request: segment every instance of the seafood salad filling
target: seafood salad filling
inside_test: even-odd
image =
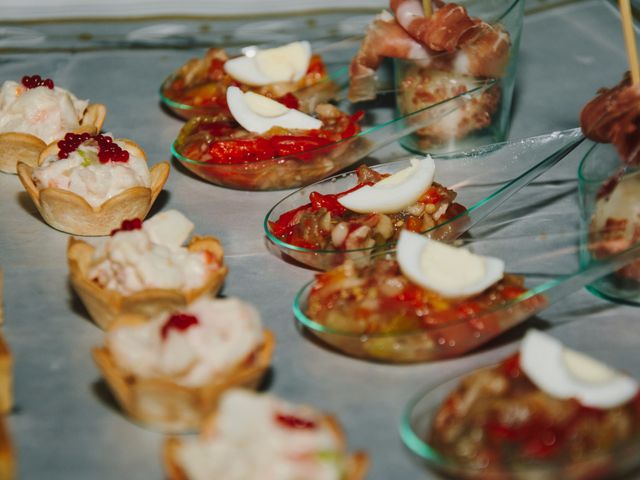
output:
[[[252,306],[234,298],[224,299],[213,299],[203,296],[181,311],[162,314],[141,325],[117,327],[107,333],[106,344],[119,368],[128,373],[143,378],[168,378],[180,385],[188,387],[198,387],[210,383],[216,376],[229,371],[245,362],[264,342],[264,335],[259,314]]]
[[[58,153],[49,155],[32,173],[32,179],[39,190],[47,188],[56,188],[70,191],[84,198],[92,207],[97,208],[111,198],[133,187],[151,187],[151,177],[143,152],[127,142],[115,139],[109,134],[91,135],[87,133],[79,134],[67,133],[64,138],[58,142]]]
[[[209,251],[192,251],[182,246],[192,232],[194,225],[182,214],[174,210],[159,213],[144,223],[137,219],[124,221],[121,229],[114,231],[109,239],[95,250],[91,267],[86,275],[102,288],[115,291],[123,295],[129,295],[147,289],[160,289],[189,290],[199,288],[205,284],[210,273],[221,266]]]
[[[337,194],[323,194],[313,191],[309,197],[310,202],[283,214],[269,225],[271,232],[279,239],[291,245],[316,250],[350,250],[375,247],[396,240],[403,229],[418,232],[422,232],[447,221],[465,211],[464,207],[454,201],[457,193],[433,181],[435,164],[431,156],[423,159],[412,159],[410,166],[392,175],[380,173],[364,165],[357,168],[357,185],[351,189]]]
[[[640,398],[637,381],[586,355],[563,346],[558,340],[542,332],[531,330],[526,334],[519,351],[494,367],[481,369],[465,377],[438,409],[431,426],[430,443],[439,453],[462,468],[495,473],[543,466],[570,469],[573,465],[581,478],[609,478],[607,469],[613,455],[636,451],[640,442]],[[566,470],[566,478],[576,478]]]
[[[330,424],[323,415],[310,407],[291,404],[270,395],[264,395],[242,390],[231,390],[222,397],[215,422],[215,427],[207,437],[184,442],[178,453],[178,459],[189,480],[206,480],[214,478],[229,480],[260,480],[268,478],[282,480],[340,480],[344,479],[345,457],[344,447]]]
[[[41,79],[38,75],[30,76],[25,76],[20,83],[13,81],[5,81],[0,89],[0,133],[15,132],[30,134],[40,138],[44,143],[48,144],[61,137],[67,132],[77,129],[88,105],[88,101],[79,99],[65,89],[55,86],[50,79]]]

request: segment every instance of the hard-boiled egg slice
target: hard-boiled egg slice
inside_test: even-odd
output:
[[[261,50],[257,49],[251,50],[252,56],[246,55],[227,60],[224,65],[225,72],[236,80],[251,86],[262,86],[282,82],[297,82],[306,74],[311,58],[311,46],[306,40],[301,42],[294,42],[284,46],[270,49]]]
[[[176,210],[170,210],[158,213],[143,223],[143,229],[147,232],[154,243],[164,245],[171,248],[176,248],[181,246],[188,238],[194,228],[194,224],[185,216],[180,212]]]
[[[276,126],[291,129],[300,129],[305,130],[318,129],[322,127],[322,121],[294,109],[290,109],[283,105],[267,97],[251,92],[244,93],[237,87],[228,87],[227,92],[227,103],[230,111],[236,121],[244,128],[249,131],[261,134]]]
[[[606,409],[623,405],[634,397],[638,391],[638,381],[586,355],[566,347],[555,338],[535,330],[529,330],[523,340],[520,350],[520,366],[532,382],[539,388],[551,396],[562,399],[575,398],[582,404],[589,407]]]
[[[406,230],[402,230],[397,246],[397,260],[404,275],[414,282],[445,297],[451,298],[466,297],[478,294],[501,279],[504,272],[504,263],[501,259],[476,255],[465,249],[454,247]]]
[[[422,159],[411,159],[411,166],[404,169],[386,178],[371,186],[365,186],[338,199],[341,205],[353,211],[360,213],[396,213],[413,204],[420,198],[432,183],[435,170],[435,164],[432,157],[428,156]]]

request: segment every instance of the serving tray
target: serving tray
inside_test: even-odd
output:
[[[92,324],[68,285],[65,252],[68,237],[44,225],[13,175],[0,175],[0,264],[5,272],[5,333],[15,356],[15,409],[8,421],[18,455],[20,478],[57,480],[82,479],[163,479],[159,455],[163,436],[136,426],[119,413],[90,358],[90,349],[101,342],[102,332]],[[267,389],[295,401],[310,403],[339,415],[353,447],[367,449],[372,458],[370,480],[435,478],[404,449],[396,431],[404,405],[420,389],[504,356],[521,336],[522,328],[461,359],[404,367],[368,363],[345,357],[299,337],[290,308],[295,291],[309,278],[309,271],[284,263],[266,250],[261,225],[267,207],[278,202],[283,192],[242,192],[211,186],[190,175],[174,163],[168,183],[155,208],[179,208],[195,222],[198,233],[218,235],[224,245],[230,272],[223,294],[253,301],[277,339],[275,360]],[[155,20],[0,24],[0,82],[30,73],[45,73],[80,96],[109,106],[105,130],[135,139],[147,152],[151,164],[170,157],[169,147],[183,123],[160,109],[157,94],[158,83],[185,60],[200,53],[212,42],[241,44],[274,41],[273,29],[244,29],[251,34],[242,39],[224,37],[240,23],[256,26],[253,20],[239,18],[222,23],[164,18]],[[616,84],[626,64],[618,15],[607,1],[584,0],[534,12],[526,17],[510,138],[522,138],[576,126],[579,109],[600,86]],[[640,378],[640,329],[637,309],[610,304],[582,290],[526,325],[553,326],[555,336]],[[583,147],[535,183],[513,197],[506,209],[480,230],[481,235],[518,237],[526,233],[544,239],[545,234],[579,228],[576,171]],[[333,42],[337,36],[361,32],[370,11],[312,14],[315,24],[337,29],[326,34],[304,22],[278,41],[300,37],[302,30],[317,41]],[[187,31],[176,31],[170,43],[155,41],[166,24],[188,25]],[[375,153],[374,158],[385,159],[404,153],[397,144]],[[295,26],[305,16],[272,17]],[[527,223],[511,221],[526,216]]]

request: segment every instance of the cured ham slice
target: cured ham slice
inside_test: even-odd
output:
[[[623,162],[627,164],[636,166],[640,165],[640,86],[631,85],[630,75],[627,73],[619,84],[612,88],[604,88],[598,91],[598,96],[585,105],[580,114],[580,122],[582,130],[586,137],[600,143],[612,143],[616,148]]]
[[[479,19],[470,17],[464,7],[454,4],[445,4],[440,1],[435,2],[436,9],[431,17],[424,17],[421,4],[418,0],[392,0],[390,5],[396,17],[384,12],[374,20],[368,29],[359,51],[352,61],[350,70],[351,76],[349,99],[354,102],[358,101],[369,100],[375,97],[375,72],[385,56],[410,60],[420,60],[423,67],[429,67],[457,74],[478,77],[499,77],[503,75],[508,60],[511,43],[508,33],[499,26],[492,26]]]

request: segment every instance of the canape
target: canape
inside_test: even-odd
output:
[[[598,143],[589,150],[581,162],[578,172],[581,209],[585,234],[582,240],[581,261],[585,264],[611,256],[627,249],[640,241],[640,142],[637,135],[637,125],[640,112],[638,105],[640,98],[640,88],[632,83],[628,72],[619,84],[612,88],[603,88],[598,91],[598,95],[585,105],[580,116],[581,128],[585,136]],[[597,295],[607,299],[634,305],[640,305],[640,260],[635,260],[611,275],[602,278],[587,287]]]
[[[137,219],[124,221],[123,228],[113,232],[113,236],[98,248],[80,240],[70,239],[67,251],[71,283],[96,324],[106,330],[116,316],[123,314],[139,314],[154,316],[165,310],[183,308],[201,296],[215,296],[221,288],[228,270],[224,263],[222,246],[214,236],[195,236],[183,247],[193,228],[193,224],[179,212],[172,210],[160,213],[143,223]]]
[[[23,185],[45,222],[54,228],[71,234],[89,236],[107,235],[120,226],[123,220],[133,218],[144,219],[169,176],[169,162],[158,163],[149,169],[144,151],[132,141],[116,139],[107,134],[92,135],[88,133],[79,134],[67,133],[62,141],[48,145],[40,154],[35,168],[23,162],[18,163],[18,175]]]
[[[468,250],[448,245],[403,229],[400,234],[396,254],[379,254],[370,261],[358,263],[348,260],[336,268],[317,274],[315,280],[303,288],[295,300],[294,311],[299,321],[313,334],[328,344],[349,355],[389,362],[408,362],[427,361],[460,355],[520,322],[546,302],[538,295],[527,296],[523,277],[504,273],[504,263],[501,259],[473,254]]]
[[[403,439],[412,450],[422,456],[433,467],[459,478],[539,478],[560,479],[613,478],[639,463],[637,452],[640,445],[640,396],[636,380],[580,352],[567,348],[554,338],[539,331],[531,330],[524,337],[519,351],[496,366],[481,369],[423,394],[409,406],[402,428]]]
[[[355,102],[375,98],[376,71],[386,56],[394,58],[398,110],[403,114],[413,112],[466,91],[480,78],[499,79],[494,86],[442,120],[420,129],[413,135],[402,140],[402,145],[413,151],[458,150],[503,140],[507,133],[510,105],[515,79],[514,70],[524,2],[520,0],[508,0],[489,2],[470,2],[462,0],[455,3],[441,1],[430,3],[432,11],[427,13],[419,0],[392,0],[389,5],[391,12],[384,11],[371,22],[359,50],[351,61],[349,99]],[[419,122],[419,116],[410,120]]]
[[[149,427],[175,433],[197,429],[208,414],[215,410],[220,394],[232,387],[256,388],[269,366],[274,346],[273,334],[263,329],[258,312],[251,306],[236,299],[201,298],[183,309],[159,314],[152,318],[141,315],[124,315],[117,318],[108,329],[104,346],[93,350],[94,358],[119,404],[129,417]]]
[[[279,101],[292,108],[300,109],[311,113],[317,104],[326,102],[337,93],[338,86],[329,79],[326,67],[320,55],[312,54],[310,43],[301,41],[274,48],[262,49],[251,47],[245,49],[242,55],[231,59],[222,48],[210,48],[203,58],[191,59],[166,80],[160,90],[162,101],[178,115],[187,118],[199,115],[218,115],[230,117],[226,96],[226,91],[229,86],[236,86],[245,91],[252,91]]]
[[[81,133],[88,132],[94,134],[100,132],[107,112],[105,106],[100,104],[90,104],[85,100],[79,100],[70,92],[54,85],[52,79],[43,79],[37,75],[23,77],[20,83],[12,81],[5,81],[0,89],[0,171],[15,174],[18,161],[35,168],[40,154],[49,144],[63,137],[67,132]]]
[[[274,396],[232,389],[222,397],[218,411],[207,420],[199,438],[193,440],[170,438],[165,443],[163,454],[166,471],[170,480],[201,480],[215,478],[234,480],[258,480],[266,478],[276,478],[280,480],[364,480],[368,466],[368,456],[361,451],[350,455],[346,448],[345,436],[338,423],[334,418],[308,406],[289,403]]]
[[[380,173],[364,165],[357,168],[357,186],[336,194],[323,194],[314,190],[309,196],[309,202],[281,214],[276,220],[268,222],[268,233],[285,244],[310,250],[327,251],[347,251],[345,257],[353,259],[367,255],[376,247],[381,247],[397,240],[400,232],[404,229],[417,232],[423,232],[447,221],[465,211],[464,207],[454,202],[457,193],[433,181],[436,165],[430,156],[422,159],[414,158],[409,166],[391,175]]]
[[[229,119],[222,115],[194,118],[185,125],[173,145],[173,150],[179,160],[188,168],[209,181],[226,186],[254,190],[286,188],[313,181],[334,172],[339,165],[349,165],[354,153],[368,145],[368,141],[358,137],[362,112],[348,115],[332,105],[322,104],[316,107],[316,118],[261,95],[251,92],[242,92],[238,87],[227,88],[227,103],[233,118]]]

